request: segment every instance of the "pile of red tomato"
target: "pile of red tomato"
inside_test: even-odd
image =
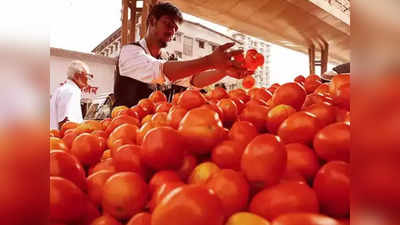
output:
[[[206,95],[192,89],[175,95],[171,103],[167,102],[165,95],[158,90],[131,108],[120,106],[113,109],[111,118],[100,121],[86,121],[80,124],[66,122],[60,130],[50,130],[50,220],[52,225],[101,225],[266,225],[330,225],[349,224],[350,183],[349,165],[350,147],[349,75],[336,75],[330,83],[321,84],[319,76],[313,75],[307,77],[299,76],[291,83],[275,84],[267,88],[253,88],[248,91],[237,89],[228,92],[218,87]]]
[[[246,53],[246,55],[243,54],[237,55],[234,58],[235,61],[239,63],[241,67],[247,69],[247,74],[249,75],[245,77],[242,81],[242,85],[245,89],[249,89],[253,87],[255,84],[255,80],[252,76],[257,68],[263,65],[264,63],[264,56],[261,54],[256,51],[258,50],[253,49],[249,49]]]

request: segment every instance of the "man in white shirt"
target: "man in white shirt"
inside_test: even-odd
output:
[[[89,71],[89,67],[82,61],[76,60],[71,63],[68,68],[67,74],[67,78],[66,82],[56,89],[53,94],[50,101],[50,129],[60,129],[63,123],[70,121],[80,123],[83,121],[82,111],[80,102],[81,100],[82,89],[88,86],[87,80],[93,77]]]
[[[231,58],[236,55],[241,54],[243,50],[236,50],[228,51],[235,43],[228,43],[218,47],[214,52],[204,57],[192,60],[184,61],[167,61],[162,50],[173,37],[183,20],[181,12],[173,5],[169,3],[158,3],[152,7],[146,22],[148,26],[147,32],[145,38],[136,43],[123,46],[117,64],[115,77],[114,92],[116,99],[116,105],[124,105],[131,106],[136,104],[140,99],[145,98],[156,88],[162,88],[166,86],[170,88],[171,84],[179,84],[188,87],[202,88],[218,81],[227,75],[240,79],[247,75],[247,71]],[[170,95],[174,93],[162,90]],[[173,96],[166,96],[170,99]]]

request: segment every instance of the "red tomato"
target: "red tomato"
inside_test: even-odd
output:
[[[121,225],[121,223],[119,223],[119,221],[112,217],[108,215],[104,215],[102,216],[97,218],[89,225]]]
[[[135,172],[139,174],[145,179],[147,174],[145,167],[140,157],[140,152],[142,151],[141,147],[140,147],[136,145],[125,145],[120,147],[119,147],[113,157],[113,160],[116,168],[118,172]]]
[[[50,190],[49,197],[50,221],[54,222],[67,223],[77,223],[82,219],[85,214],[86,208],[86,201],[84,193],[73,183],[65,178],[59,177],[54,177],[50,176]]]
[[[251,123],[247,121],[236,121],[229,132],[229,138],[239,142],[244,144],[242,145],[247,145],[252,139],[258,135],[258,132],[255,126]]]
[[[307,93],[308,94],[312,93],[323,83],[319,80],[306,80],[304,84],[304,87]]]
[[[229,97],[228,94],[224,88],[220,87],[216,87],[215,89],[211,91],[211,98],[217,100],[218,100]]]
[[[151,214],[146,212],[142,212],[144,213],[139,213],[134,216],[130,219],[126,225],[151,225]]]
[[[313,93],[318,95],[327,96],[331,96],[331,93],[329,91],[329,84],[325,83],[323,83],[317,87],[314,91]]]
[[[154,103],[162,102],[166,102],[167,100],[167,98],[163,92],[157,90],[157,91],[152,92],[149,97],[150,100]]]
[[[287,157],[288,161],[287,162],[287,171],[294,171],[298,172],[303,176],[309,181],[312,181],[315,175],[320,167],[319,160],[316,154],[312,149],[307,146],[303,144],[296,143],[286,145]]]
[[[223,122],[225,126],[229,127],[234,123],[237,118],[238,114],[238,110],[236,105],[234,101],[230,99],[221,99],[217,104],[217,106],[221,108],[223,114],[222,118],[223,118],[222,122]]]
[[[86,133],[84,133],[77,136],[72,143],[71,152],[84,166],[88,166],[93,165],[100,161],[103,151],[100,144],[100,140],[94,135]]]
[[[350,82],[350,75],[341,74],[337,74],[339,75],[334,76],[329,84],[329,92],[334,96],[338,95],[336,93],[339,88],[344,85],[348,85]]]
[[[159,112],[155,113],[151,118],[151,121],[154,126],[157,127],[169,126],[169,124],[167,120],[167,114],[168,116],[167,112]]]
[[[239,117],[240,121],[246,121],[250,122],[257,128],[258,132],[263,133],[266,129],[266,121],[269,109],[267,107],[259,105],[249,105],[244,108]]]
[[[187,183],[192,184],[205,184],[211,176],[220,170],[220,168],[215,164],[211,162],[204,162],[195,167],[195,169],[193,170],[191,175],[189,176],[188,181]]]
[[[172,106],[167,116],[167,120],[170,126],[176,129],[178,129],[179,125],[180,122],[187,112],[187,111],[185,108],[177,106]]]
[[[335,103],[337,105],[347,110],[350,110],[350,83],[349,83],[342,85],[338,88],[337,88],[334,97],[333,95],[333,100]]]
[[[300,85],[297,83],[286,83],[279,87],[274,93],[272,97],[272,106],[275,106],[281,104],[289,105],[296,109],[296,110],[300,110],[305,100],[306,96],[306,92],[304,88]]]
[[[217,113],[207,108],[202,107],[188,111],[184,117],[181,122],[178,130],[185,139],[188,145],[187,145],[192,152],[196,154],[205,154],[210,152],[214,146],[220,142],[225,136],[225,132],[222,126],[222,123]]]
[[[321,212],[325,213],[328,215],[338,218],[345,217],[350,214],[350,166],[348,163],[341,161],[331,161],[326,164],[320,169],[315,177],[313,187],[317,195],[321,208]]]
[[[153,169],[159,170],[166,169],[177,169],[181,167],[183,160],[185,148],[184,138],[175,130],[169,127],[160,127],[150,130],[145,136],[142,145],[141,157],[144,163],[148,166]]]
[[[315,150],[319,157],[327,161],[338,160],[349,162],[350,158],[350,126],[343,122],[339,122],[327,126],[319,131],[315,136],[313,144]]]
[[[169,111],[172,106],[173,105],[167,102],[163,102],[159,104],[156,108],[156,112],[164,112],[168,113]]]
[[[236,213],[229,218],[225,225],[270,225],[269,221],[268,221],[261,217],[255,214],[246,212],[238,212],[240,213]]]
[[[278,132],[279,127],[283,121],[284,121],[292,114],[296,112],[296,110],[291,106],[282,104],[274,107],[268,112],[266,121],[266,125],[268,129],[268,131],[274,134]]]
[[[168,182],[180,182],[182,181],[176,171],[165,170],[164,171],[160,171],[155,174],[154,174],[149,183],[150,192],[152,195],[154,191],[163,184],[167,183]]]
[[[211,178],[207,181],[206,186],[210,189],[214,191],[221,201],[226,217],[228,217],[237,212],[241,211],[245,209],[247,205],[249,197],[249,186],[245,177],[240,173],[233,170],[227,169],[223,169],[214,174]]]
[[[246,77],[242,80],[242,84],[243,88],[249,89],[253,87],[255,84],[255,79],[250,75]]]
[[[155,207],[157,207],[166,196],[172,191],[179,187],[181,187],[185,185],[183,182],[179,181],[180,182],[168,182],[164,183],[157,187],[153,193],[151,201],[150,200],[149,205],[150,211],[154,211]]]
[[[231,90],[229,93],[230,97],[235,98],[237,98],[243,101],[243,103],[245,103],[250,100],[250,96],[247,95],[246,91],[245,91],[242,89],[234,89],[236,90]]]
[[[114,129],[115,129],[121,125],[124,124],[130,124],[136,126],[140,126],[140,123],[138,119],[137,118],[125,115],[120,115],[122,116],[117,116],[114,118],[113,119],[109,125],[106,129],[106,131],[105,129],[106,135],[110,135]]]
[[[255,195],[250,204],[249,210],[253,213],[260,215],[269,220],[272,220],[283,214],[300,212],[317,213],[319,212],[318,200],[315,191],[308,186],[307,184],[295,182],[288,182],[275,185],[267,188]]]
[[[188,225],[186,224],[195,225],[223,225],[224,221],[224,215],[221,202],[213,192],[202,186],[194,185],[190,185],[182,187],[176,189],[164,198],[154,211],[152,217],[151,225],[165,225],[167,220],[169,224],[178,225]]]
[[[109,136],[107,142],[108,147],[111,149],[112,149],[115,141],[122,138],[127,139],[134,143],[138,142],[137,141],[137,137],[136,139],[138,127],[136,125],[128,124],[122,124],[113,130]]]
[[[227,140],[222,142],[213,149],[212,154],[212,161],[217,164],[220,168],[229,169],[240,170],[240,162],[245,146],[243,143],[237,141]]]
[[[270,185],[278,183],[284,172],[285,172],[286,166],[287,157],[284,145],[283,145],[278,137],[270,134],[263,134],[254,138],[247,146],[242,156],[241,161],[241,168],[244,173],[249,181],[253,183],[258,183],[262,185]]]
[[[302,176],[299,172],[291,170],[291,171],[286,170],[280,181],[280,183],[295,182],[303,183],[307,183],[303,175]]]
[[[246,53],[245,61],[247,69],[254,71],[258,66],[260,62],[260,59],[257,60],[257,54],[258,54],[256,50],[254,49],[249,49]]]
[[[134,113],[135,111],[138,117],[136,117],[140,120],[147,115],[147,112],[144,110],[143,109],[141,106],[137,105],[133,106],[130,108]]]
[[[310,144],[314,138],[315,134],[318,132],[321,127],[320,122],[315,115],[307,112],[297,112],[292,114],[284,121],[283,121],[278,130],[278,136],[282,138],[283,142],[287,144],[290,143],[299,143]]]
[[[193,90],[187,90],[180,94],[178,102],[178,105],[188,110],[198,107],[206,103],[206,99],[205,98],[200,92],[201,91]]]
[[[181,168],[178,171],[178,173],[183,180],[187,180],[187,179],[190,175],[194,169],[197,165],[197,158],[190,154],[187,154],[184,158]]]
[[[151,129],[155,128],[154,124],[150,121],[145,123],[141,126],[141,127],[137,134],[137,144],[141,145],[143,142],[143,140],[145,136]],[[115,141],[114,144],[115,146]],[[132,144],[134,144],[133,142]]]
[[[111,158],[100,162],[93,167],[90,168],[88,174],[90,175],[102,170],[108,170],[106,171],[116,172],[116,169],[112,158]]]
[[[240,114],[243,109],[244,109],[245,105],[244,101],[236,97],[231,97],[231,100],[233,100],[237,107],[238,114]]]
[[[108,213],[112,216],[118,219],[129,219],[135,214],[143,210],[147,202],[148,196],[148,187],[144,180],[136,173],[132,172],[120,172],[113,175],[109,178],[107,180],[103,187],[102,204],[104,211]]]
[[[251,99],[260,100],[264,100],[262,101],[266,102],[272,98],[272,94],[267,90],[263,88],[253,88],[249,94],[251,98]]]
[[[123,109],[117,112],[116,115],[117,116],[125,115],[133,117],[138,118],[138,116],[137,112],[136,112],[129,108],[125,108],[127,109]]]
[[[64,151],[60,150],[51,150],[50,153],[50,176],[57,176],[62,177],[71,181],[76,185],[83,191],[87,191],[87,185],[85,175],[85,171],[84,169],[76,157]]]
[[[321,126],[324,127],[336,121],[336,112],[335,107],[332,106],[327,104],[320,103],[316,103],[304,109],[304,111],[308,112],[315,115],[319,120],[321,122]]]
[[[88,196],[92,203],[93,203],[97,206],[100,206],[102,202],[102,194],[104,185],[108,178],[112,176],[114,173],[113,171],[103,170],[102,170],[92,174],[87,177],[88,191]]]
[[[68,148],[62,139],[55,137],[50,137],[50,150],[63,150],[68,152],[69,151]]]
[[[154,102],[149,99],[143,99],[139,101],[137,105],[138,105],[143,109],[147,116],[148,113],[149,114],[153,114],[155,110],[155,106]]]
[[[305,81],[305,77],[303,75],[299,75],[293,80],[296,82],[304,84]]]
[[[342,225],[338,221],[334,219],[324,215],[312,213],[287,213],[289,214],[284,214],[280,216],[273,221],[272,225]]]

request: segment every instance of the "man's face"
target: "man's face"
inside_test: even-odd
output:
[[[158,38],[160,42],[162,47],[166,47],[167,46],[167,42],[171,41],[175,33],[178,29],[179,28],[177,24],[171,17],[167,16],[163,16],[158,20],[156,21],[155,26],[155,33]]]
[[[88,79],[87,75],[88,76],[85,72],[80,72],[82,73],[77,73],[76,78],[77,78],[76,81],[81,88],[87,87],[88,85]]]

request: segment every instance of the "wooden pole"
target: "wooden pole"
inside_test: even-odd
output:
[[[311,45],[308,51],[309,51],[309,65],[310,75],[315,74],[315,46],[313,45]]]
[[[121,47],[127,44],[128,42],[128,1],[130,0],[122,0],[122,16],[121,41]]]
[[[130,7],[130,23],[129,38],[129,42],[131,43],[137,41],[135,40],[136,32],[136,4],[137,0],[130,0],[129,9]]]
[[[326,72],[327,72],[328,62],[328,51],[329,47],[328,43],[324,42],[323,46],[322,44],[321,47],[321,75]]]
[[[146,21],[151,9],[153,5],[157,4],[160,1],[156,0],[143,0],[142,20],[142,22],[140,32],[140,38],[143,38],[145,35],[147,31],[147,21]]]

